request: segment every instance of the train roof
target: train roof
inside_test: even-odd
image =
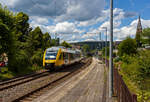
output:
[[[54,51],[54,52],[59,50],[60,48],[63,52],[70,53],[75,53],[73,54],[77,53],[81,53],[81,51],[77,49],[74,50],[69,48],[66,48],[62,46],[57,46],[55,47],[56,46],[49,48],[45,51],[49,52]]]

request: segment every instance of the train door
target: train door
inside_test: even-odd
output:
[[[68,64],[69,62],[68,56],[69,58],[68,53],[64,52],[64,56],[63,54],[64,58],[64,64]]]

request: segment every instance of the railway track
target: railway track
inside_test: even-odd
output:
[[[1,83],[0,84],[0,91],[2,91],[6,89],[12,88],[18,85],[20,85],[28,82],[31,81],[35,80],[41,77],[47,76],[49,73],[49,71],[44,71],[40,73],[37,73],[26,76],[14,79]]]
[[[10,82],[12,82],[23,79],[26,77],[34,76],[35,74],[39,74],[44,72],[48,70],[39,70],[41,71],[37,71],[36,73],[31,73],[23,75],[21,75],[8,79],[0,80],[0,85],[2,85],[6,84]]]
[[[19,99],[12,101],[15,102],[29,102],[38,97],[44,93],[48,91],[46,90],[49,90],[56,86],[57,85],[63,82],[74,75],[78,73],[88,66],[91,62],[91,60],[87,60],[89,61],[84,61],[87,63],[83,66],[82,67],[82,68],[75,70],[70,71],[72,72],[67,73],[60,77],[59,77],[56,79],[52,81],[46,85],[36,90],[32,91],[32,92],[27,94],[22,97],[19,98]]]
[[[2,100],[2,102],[15,102],[24,101],[22,102],[30,101],[42,94],[46,92],[48,90],[52,88],[58,84],[66,80],[75,74],[79,72],[86,67],[91,63],[91,59],[83,59],[80,64],[78,63],[77,65],[77,63],[73,65],[67,66],[67,68],[62,69],[55,72],[47,73],[49,72],[44,72],[40,74],[40,72],[38,75],[28,76],[28,78],[21,78],[16,80],[16,81],[14,80],[2,83],[0,83],[0,94],[7,94],[5,95],[0,95],[0,100]],[[7,92],[9,93],[4,93]],[[13,93],[15,94],[14,96]],[[15,93],[13,92],[17,92]]]

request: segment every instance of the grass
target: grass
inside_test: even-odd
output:
[[[14,73],[10,71],[9,72],[7,67],[2,67],[4,68],[1,68],[0,76],[0,80],[2,80],[12,78],[15,76],[15,73]]]
[[[30,73],[35,72],[42,69],[43,68],[37,65],[33,65],[33,66],[19,70],[19,72],[17,73],[13,72],[8,70],[8,67],[2,67],[0,73],[0,80],[10,79],[11,78],[21,75],[29,74]]]

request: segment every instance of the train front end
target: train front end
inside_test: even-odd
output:
[[[57,53],[58,51],[57,50],[53,50],[47,49],[44,54],[43,61],[43,65],[46,69],[53,70],[55,66]]]

